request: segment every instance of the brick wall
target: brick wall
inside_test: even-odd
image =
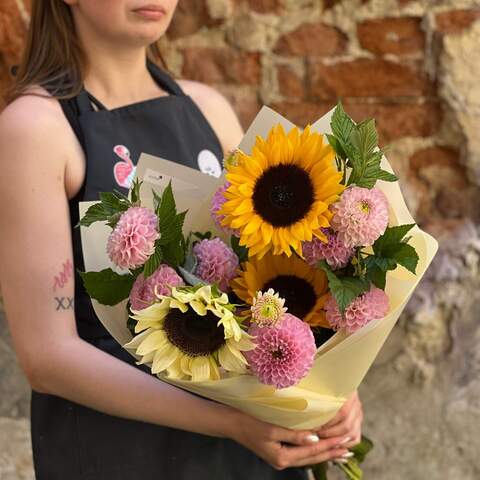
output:
[[[316,120],[341,98],[347,110],[358,120],[371,115],[377,119],[382,144],[390,144],[388,157],[401,178],[403,190],[418,222],[438,237],[442,246],[438,257],[361,389],[367,410],[366,429],[378,442],[377,449],[366,465],[367,478],[391,480],[409,478],[414,480],[459,479],[472,480],[480,476],[475,452],[480,446],[474,425],[480,423],[480,366],[478,317],[480,240],[478,235],[480,170],[480,0],[180,0],[176,16],[161,46],[172,74],[214,85],[231,100],[245,127],[265,103],[300,125]],[[7,67],[16,61],[28,19],[21,0],[2,0],[0,7],[0,93],[8,80]],[[5,409],[0,416],[11,416]]]

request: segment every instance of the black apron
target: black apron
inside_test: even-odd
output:
[[[54,395],[40,393],[32,390],[31,405],[31,433],[36,480],[244,480],[303,480],[307,477],[304,469],[288,469],[279,473],[254,454],[234,441],[217,438],[109,415]],[[72,228],[78,221],[78,201],[99,200],[99,192],[117,189],[127,194],[139,155],[144,151],[211,174],[220,173],[223,153],[217,137],[207,120],[193,101],[170,76],[154,64],[147,62],[149,71],[156,81],[169,95],[110,110],[84,90],[74,99],[60,101],[63,110],[84,149],[86,160],[86,174],[84,183],[78,194],[69,201],[75,269],[84,270],[79,228]],[[75,283],[75,314],[79,336],[96,347],[148,373],[148,367],[136,365],[134,360],[110,335],[98,320],[80,278],[76,272]]]

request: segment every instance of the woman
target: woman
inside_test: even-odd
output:
[[[122,479],[305,479],[305,465],[349,456],[348,448],[359,441],[362,416],[359,399],[355,394],[327,426],[317,431],[295,431],[267,424],[231,408],[198,397],[159,381],[129,356],[99,324],[76,271],[84,269],[78,229],[72,229],[78,220],[78,201],[98,199],[98,192],[118,189],[127,192],[139,154],[143,151],[211,172],[219,171],[222,155],[238,145],[243,133],[232,108],[217,91],[192,81],[176,81],[146,57],[155,53],[154,43],[165,31],[176,8],[176,0],[33,0],[29,39],[10,104],[0,116],[0,226],[0,277],[7,314],[18,359],[32,387],[31,416],[33,454],[37,480]]]

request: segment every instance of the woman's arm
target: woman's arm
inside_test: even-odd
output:
[[[73,150],[73,136],[56,101],[26,96],[18,100],[0,115],[0,257],[0,279],[8,320],[17,357],[33,389],[59,396],[109,414],[214,436],[229,437],[249,448],[277,468],[303,464],[314,459],[321,461],[337,457],[347,452],[343,446],[344,436],[312,442],[312,431],[294,431],[266,424],[227,406],[205,400],[162,382],[150,375],[92,346],[77,336],[73,306],[74,290],[72,249],[65,172]],[[285,447],[282,442],[300,446]]]
[[[174,388],[94,347],[79,338],[76,331],[73,305],[74,293],[73,264],[68,206],[64,174],[70,150],[68,141],[64,137],[65,128],[57,119],[52,105],[45,107],[46,99],[25,98],[13,105],[0,116],[0,158],[2,174],[0,178],[0,280],[13,341],[19,361],[34,390],[54,394],[110,414],[215,435],[223,435],[225,431],[224,418],[219,413],[220,407]],[[26,113],[37,102],[41,115],[34,117]],[[184,414],[185,410],[192,413],[187,418]]]

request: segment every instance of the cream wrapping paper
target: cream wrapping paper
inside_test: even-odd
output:
[[[400,266],[387,274],[386,292],[390,300],[390,311],[386,317],[371,322],[350,336],[338,332],[318,349],[313,367],[307,376],[296,386],[278,390],[260,383],[255,377],[248,375],[234,376],[216,381],[192,382],[167,379],[163,374],[157,375],[161,380],[216,401],[230,405],[265,421],[286,427],[306,429],[318,427],[332,418],[348,397],[360,384],[433,258],[438,246],[434,238],[416,226],[410,233],[411,237],[410,244],[414,246],[420,258],[415,276]],[[178,211],[188,209],[184,232],[216,230],[209,215],[209,207],[212,194],[225,180],[214,178],[184,166],[142,153],[137,166],[136,177],[142,180],[142,205],[152,207],[151,187],[160,193],[171,179]],[[110,261],[106,253],[106,245],[111,229],[104,224],[96,223],[89,227],[81,227],[82,246],[86,271],[97,271],[109,267],[121,273]],[[93,307],[100,321],[122,346],[133,338],[126,326],[126,300],[113,307],[104,306],[92,299]],[[287,132],[295,125],[267,107],[263,107],[248,130],[239,146],[245,153],[250,153],[257,134],[265,138],[273,125],[281,123]],[[405,203],[398,182],[391,183],[378,181],[376,186],[384,192],[390,202],[390,226],[415,223]],[[312,130],[321,133],[331,133],[330,121],[333,110],[312,125]],[[81,218],[89,206],[96,202],[80,202],[79,208]],[[393,171],[385,156],[382,161],[382,169]],[[138,358],[130,348],[129,353]]]

